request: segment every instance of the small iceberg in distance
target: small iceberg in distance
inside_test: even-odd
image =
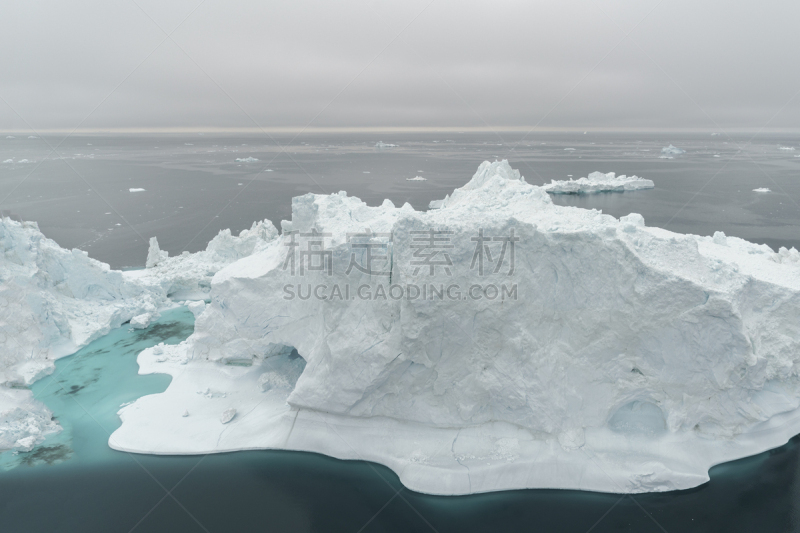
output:
[[[772,192],[771,189],[767,188],[757,188],[752,190],[754,191],[752,192],[761,193],[768,193]]]
[[[616,176],[614,172],[607,173],[597,172],[593,172],[587,177],[583,177],[576,180],[571,179],[567,180],[552,180],[551,183],[543,185],[543,189],[550,194],[590,194],[604,192],[621,192],[654,188],[654,181],[641,178],[637,176],[628,176],[624,175]]]
[[[421,176],[416,176],[412,178],[406,178],[407,181],[427,181],[427,179]]]
[[[259,159],[252,157],[249,157],[245,158],[238,158],[234,161],[239,162],[255,162],[259,161]]]
[[[395,147],[399,146],[397,144],[383,143],[382,141],[378,141],[375,145],[376,148],[388,148]]]
[[[779,151],[780,150],[787,151],[795,151],[795,148],[792,146],[778,146]]]
[[[129,192],[145,192],[146,190],[147,189],[141,188],[129,188]]]
[[[682,149],[678,148],[671,144],[667,147],[661,149],[662,154],[660,158],[668,159],[672,159],[674,155],[680,155],[686,153],[686,151]]]

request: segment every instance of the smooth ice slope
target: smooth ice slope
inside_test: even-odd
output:
[[[618,176],[613,172],[608,173],[596,172],[592,172],[586,177],[582,177],[576,180],[571,179],[567,180],[552,180],[551,183],[543,185],[544,190],[552,194],[588,194],[604,192],[621,192],[654,188],[653,181],[633,176],[622,175]]]
[[[617,219],[600,212],[554,205],[543,188],[530,185],[504,161],[482,164],[471,181],[426,213],[385,203],[373,208],[343,193],[326,196],[310,194],[293,199],[292,221],[283,221],[284,236],[217,272],[211,283],[211,302],[197,318],[195,333],[182,344],[143,351],[139,358],[140,373],[167,372],[174,377],[166,392],[144,397],[120,411],[123,424],[110,441],[119,449],[150,453],[201,453],[258,448],[310,450],[338,457],[377,461],[394,469],[409,488],[429,493],[458,494],[529,487],[569,488],[617,492],[663,491],[703,484],[710,466],[781,445],[800,431],[798,361],[800,274],[796,249],[778,252],[718,232],[712,239],[647,227],[638,213]],[[293,255],[308,248],[296,232],[324,241],[315,269]],[[370,274],[348,265],[365,259],[367,249],[384,258]],[[431,230],[442,231],[437,254],[416,246]],[[453,290],[413,297],[412,287],[457,287]],[[352,242],[352,233],[374,234]],[[222,424],[231,408],[238,414]],[[489,286],[515,288],[504,293]]]

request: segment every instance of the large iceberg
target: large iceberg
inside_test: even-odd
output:
[[[712,238],[684,235],[646,226],[638,213],[618,219],[595,210],[555,206],[543,188],[530,185],[504,161],[482,164],[471,181],[425,213],[387,201],[375,208],[343,193],[294,197],[291,220],[281,222],[283,233],[217,272],[211,280],[210,303],[198,314],[194,334],[182,344],[145,350],[139,355],[140,373],[170,373],[173,378],[165,393],[146,396],[119,411],[123,424],[108,440],[114,449],[159,454],[203,453],[262,448],[305,450],[386,464],[412,489],[435,494],[459,494],[531,487],[567,488],[626,493],[690,488],[707,481],[710,466],[780,446],[800,431],[800,322],[800,255],[795,249],[780,252],[717,232]]]
[[[543,187],[546,192],[553,194],[588,194],[604,192],[621,192],[655,188],[653,181],[635,176],[630,176],[622,175],[618,176],[613,172],[608,173],[596,172],[592,172],[586,177],[582,177],[576,180],[571,179],[567,180],[552,180],[550,184],[545,184]]]

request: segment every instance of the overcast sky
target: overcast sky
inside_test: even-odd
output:
[[[72,128],[255,127],[357,127],[374,126],[441,127],[530,126],[580,128],[800,128],[800,30],[800,2],[720,0],[476,1],[456,0],[353,1],[89,0],[61,1],[3,0],[0,12],[0,98],[0,130]]]

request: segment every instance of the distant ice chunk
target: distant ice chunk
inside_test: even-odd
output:
[[[621,192],[654,188],[653,181],[633,176],[629,177],[625,175],[616,176],[613,172],[608,173],[594,172],[587,177],[583,177],[576,180],[571,179],[567,180],[554,180],[549,184],[544,184],[543,189],[547,192],[553,194],[588,194],[604,192]]]
[[[416,176],[413,178],[406,178],[407,181],[426,181],[426,178],[420,176]]]
[[[563,149],[565,150],[563,151],[573,151],[577,150],[575,148],[568,147]]]
[[[8,160],[4,160],[3,163],[13,163],[13,159],[6,159]]]
[[[255,162],[259,161],[259,159],[252,157],[247,157],[245,158],[238,158],[234,161],[239,162],[243,162],[247,163],[251,162]]]
[[[146,190],[143,188],[129,188],[129,192],[143,192]]]
[[[772,192],[771,189],[767,188],[757,188],[752,190],[754,191],[752,192],[763,193],[768,193]]]
[[[684,154],[685,150],[678,148],[671,144],[667,147],[663,147],[661,151],[663,155],[670,156]]]
[[[16,137],[14,136],[9,135],[5,137],[7,138],[5,139],[13,139]]]
[[[779,146],[778,148],[779,150],[788,151],[795,151],[795,148],[791,146]]]
[[[31,162],[27,159],[22,159],[17,162],[19,163],[26,163]]]
[[[387,143],[383,143],[382,141],[378,141],[375,145],[375,147],[380,148],[387,148],[396,147],[399,145]]]
[[[34,135],[30,135],[32,136],[28,136],[28,139],[38,139],[38,137]]]

